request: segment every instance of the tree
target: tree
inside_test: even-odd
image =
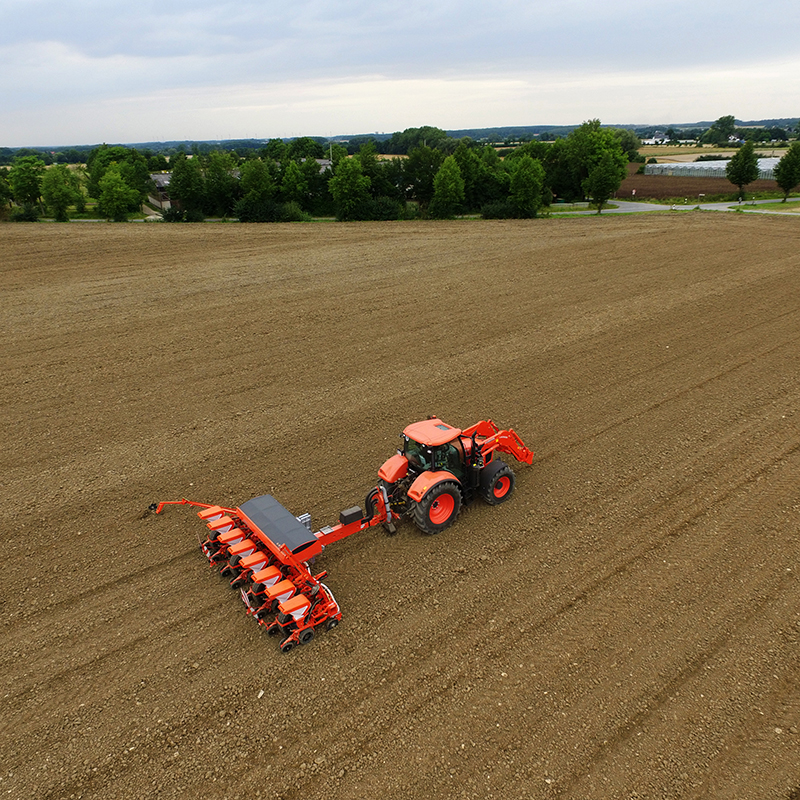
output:
[[[638,151],[641,146],[641,141],[633,130],[622,128],[617,128],[612,131],[619,141],[623,151],[629,162],[635,161],[638,155]],[[669,130],[667,134],[669,138]]]
[[[211,215],[226,217],[232,212],[237,198],[238,183],[234,173],[236,166],[235,159],[229,152],[215,151],[208,154],[205,171],[205,199],[204,210]]]
[[[435,218],[442,219],[453,218],[463,205],[465,184],[456,159],[453,154],[445,158],[435,176],[433,183],[433,194],[429,207],[430,215]]]
[[[434,179],[445,158],[441,151],[424,145],[410,151],[404,167],[411,194],[418,202],[422,210],[426,210],[434,194]]]
[[[9,181],[14,200],[21,205],[34,207],[39,203],[41,195],[41,183],[46,167],[43,161],[36,156],[29,155],[16,158],[9,173]]]
[[[68,221],[68,208],[73,205],[79,204],[82,196],[79,180],[74,171],[64,164],[58,164],[47,169],[42,179],[42,195],[46,205],[52,211],[56,221],[63,222]]]
[[[592,168],[588,176],[582,184],[584,193],[592,198],[592,202],[597,208],[597,213],[600,214],[604,205],[614,194],[619,188],[622,180],[615,157],[611,152],[607,151],[601,155],[600,159]]]
[[[612,129],[602,128],[599,120],[595,119],[584,123],[572,131],[567,138],[567,157],[572,176],[572,197],[576,196],[585,191],[584,183],[607,152],[609,159],[605,162],[613,164],[618,178],[617,188],[627,173],[628,158],[623,151],[620,141]]]
[[[235,215],[242,222],[274,222],[280,220],[280,205],[274,201],[276,186],[269,165],[261,159],[253,159],[245,162],[240,168],[240,191],[243,196],[237,203],[234,210]]]
[[[290,159],[299,161],[306,158],[324,158],[325,152],[320,141],[311,137],[301,137],[291,141],[288,146],[288,150],[287,154]]]
[[[789,193],[800,184],[800,142],[795,140],[773,170],[774,177],[779,186],[784,193],[783,203],[787,200]]]
[[[735,118],[732,114],[721,117],[715,122],[711,126],[701,137],[701,142],[719,145],[727,144],[730,138],[734,135],[736,127],[735,124]]]
[[[540,161],[534,159],[528,154],[517,160],[516,167],[510,178],[510,196],[520,218],[535,218],[543,203],[543,193],[545,177],[545,171]]]
[[[182,152],[171,159],[171,175],[168,190],[171,204],[188,214],[201,217],[205,193],[205,182],[197,156],[189,158]]]
[[[286,165],[281,182],[281,194],[284,200],[288,202],[295,202],[302,205],[306,198],[308,190],[308,184],[298,162],[292,160]]]
[[[7,168],[4,167],[0,169],[0,207],[5,207],[9,205],[12,199],[12,191],[8,176],[9,172]]]
[[[316,158],[309,157],[300,162],[300,173],[305,186],[305,193],[299,202],[304,211],[310,212],[321,209],[325,201],[328,179],[327,168],[323,168]]]
[[[240,188],[243,195],[250,194],[261,199],[270,199],[275,195],[276,187],[268,166],[262,159],[253,159],[245,162],[240,169]]]
[[[140,195],[137,190],[129,186],[122,176],[118,165],[112,165],[106,171],[99,184],[98,210],[103,216],[116,222],[123,222],[127,220],[128,213],[137,210],[140,204]]]
[[[742,197],[744,193],[744,187],[758,178],[759,172],[758,160],[754,148],[754,144],[751,140],[742,145],[726,166],[726,175],[729,181],[739,188],[739,196]]]
[[[262,156],[279,163],[287,159],[288,147],[282,139],[276,138],[269,140],[266,146],[262,150]]]
[[[328,184],[334,203],[337,219],[344,221],[368,218],[370,180],[363,173],[359,156],[355,155],[340,161]]]

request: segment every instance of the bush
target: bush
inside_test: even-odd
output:
[[[396,200],[386,196],[380,196],[368,202],[368,219],[377,221],[396,220],[401,218],[402,212],[402,204]]]
[[[14,222],[38,222],[40,218],[40,213],[38,209],[34,204],[26,203],[21,206],[15,207],[10,214],[10,220]]]
[[[510,199],[506,199],[485,204],[481,209],[481,215],[483,219],[514,219],[519,218],[519,211],[515,203]]]
[[[198,209],[193,209],[185,212],[185,222],[192,223],[200,222],[204,222],[205,217],[202,211]]]
[[[303,211],[300,205],[295,201],[289,201],[281,205],[280,222],[300,222],[311,221],[310,215]]]
[[[234,210],[234,214],[242,223],[259,223],[276,222],[281,219],[282,209],[279,203],[266,198],[261,199],[257,196],[253,194],[249,194],[236,203]]]
[[[164,222],[176,223],[185,221],[185,213],[177,207],[173,206],[163,211],[161,215]]]

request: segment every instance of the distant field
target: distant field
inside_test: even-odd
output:
[[[684,198],[691,203],[710,200],[719,195],[733,195],[739,190],[725,178],[698,178],[682,176],[648,175],[636,174],[639,164],[630,164],[628,177],[623,181],[616,195],[617,199],[631,199],[635,189],[635,199],[663,199]],[[774,180],[758,180],[748,185],[747,194],[779,191],[777,184]]]

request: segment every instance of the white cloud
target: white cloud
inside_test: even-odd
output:
[[[730,113],[746,118],[796,114],[798,59],[781,61],[781,53],[794,53],[800,10],[797,0],[777,0],[759,11],[739,0],[675,1],[668,6],[621,0],[567,0],[546,4],[521,4],[516,0],[410,0],[401,7],[376,0],[333,4],[326,0],[216,2],[80,0],[67,4],[53,0],[0,1],[0,63],[4,64],[0,145],[286,135],[394,130],[428,123],[450,128],[519,124],[569,123],[595,117],[614,122],[689,122]]]

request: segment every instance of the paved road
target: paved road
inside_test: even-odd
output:
[[[740,204],[732,201],[708,203],[691,203],[670,205],[636,201],[612,200],[616,208],[608,208],[603,210],[603,214],[641,213],[646,212],[671,210],[678,211],[690,211],[696,209],[707,211],[742,211],[747,213],[773,214],[798,216],[798,213],[789,211],[759,210],[756,206],[765,204],[776,203],[774,199],[748,201]],[[568,212],[576,214],[597,214],[596,210],[588,209],[584,211]],[[558,213],[557,207],[552,207],[552,213]]]

